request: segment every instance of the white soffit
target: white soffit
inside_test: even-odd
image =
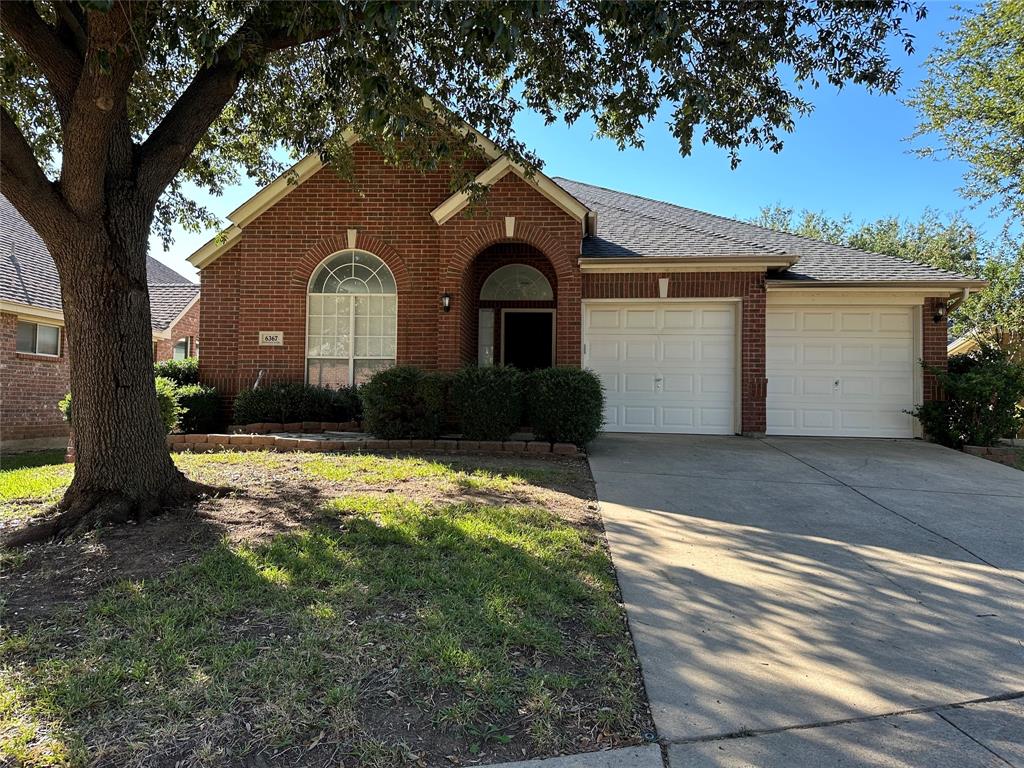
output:
[[[514,173],[528,183],[547,199],[581,223],[585,231],[587,219],[591,212],[586,206],[549,178],[538,171],[531,176],[527,173],[526,169],[506,156],[502,156],[476,176],[475,183],[483,186],[490,187],[510,173]],[[442,225],[469,205],[471,198],[469,191],[463,190],[452,195],[431,212],[431,216],[438,225]]]

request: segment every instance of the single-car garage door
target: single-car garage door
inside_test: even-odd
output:
[[[915,398],[914,308],[910,307],[848,307],[788,306],[768,308],[766,320],[767,426],[768,434],[879,437],[913,437],[913,419],[906,411],[913,407]]]
[[[736,362],[736,304],[715,302],[603,303],[584,303],[584,365],[598,373],[604,385],[606,398],[605,427],[606,431],[726,434],[735,432]]]

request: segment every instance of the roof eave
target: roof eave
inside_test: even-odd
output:
[[[801,279],[798,280],[769,279],[766,283],[767,290],[803,290],[826,289],[832,290],[848,288],[865,289],[902,289],[925,290],[932,289],[959,292],[966,290],[970,292],[980,291],[988,286],[988,281],[975,279],[887,279],[827,280]]]

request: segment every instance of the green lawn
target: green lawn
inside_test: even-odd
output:
[[[60,450],[17,454],[0,457],[0,521],[26,517],[30,504],[37,507],[56,501],[63,490],[70,482],[73,471],[72,466],[64,463],[64,452]]]
[[[579,524],[588,501],[542,485],[541,478],[579,482],[585,468],[536,462],[504,468],[374,456],[214,454],[180,458],[188,474],[244,471],[262,476],[278,495],[283,485],[316,479],[325,495],[307,522],[293,532],[250,542],[224,540],[187,563],[154,578],[125,580],[100,588],[85,602],[0,634],[0,760],[30,765],[147,764],[217,765],[242,763],[258,755],[264,765],[443,766],[484,757],[506,760],[638,740],[647,710],[602,536],[592,520]],[[481,490],[511,497],[475,502],[471,493]],[[417,498],[401,493],[403,482]]]

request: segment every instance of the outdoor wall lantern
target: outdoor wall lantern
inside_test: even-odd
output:
[[[947,309],[944,304],[937,307],[933,316],[933,322],[937,324],[942,322],[945,320],[947,313]]]
[[[449,312],[451,308],[451,294],[447,292],[443,292],[441,296],[441,307],[445,313]]]

